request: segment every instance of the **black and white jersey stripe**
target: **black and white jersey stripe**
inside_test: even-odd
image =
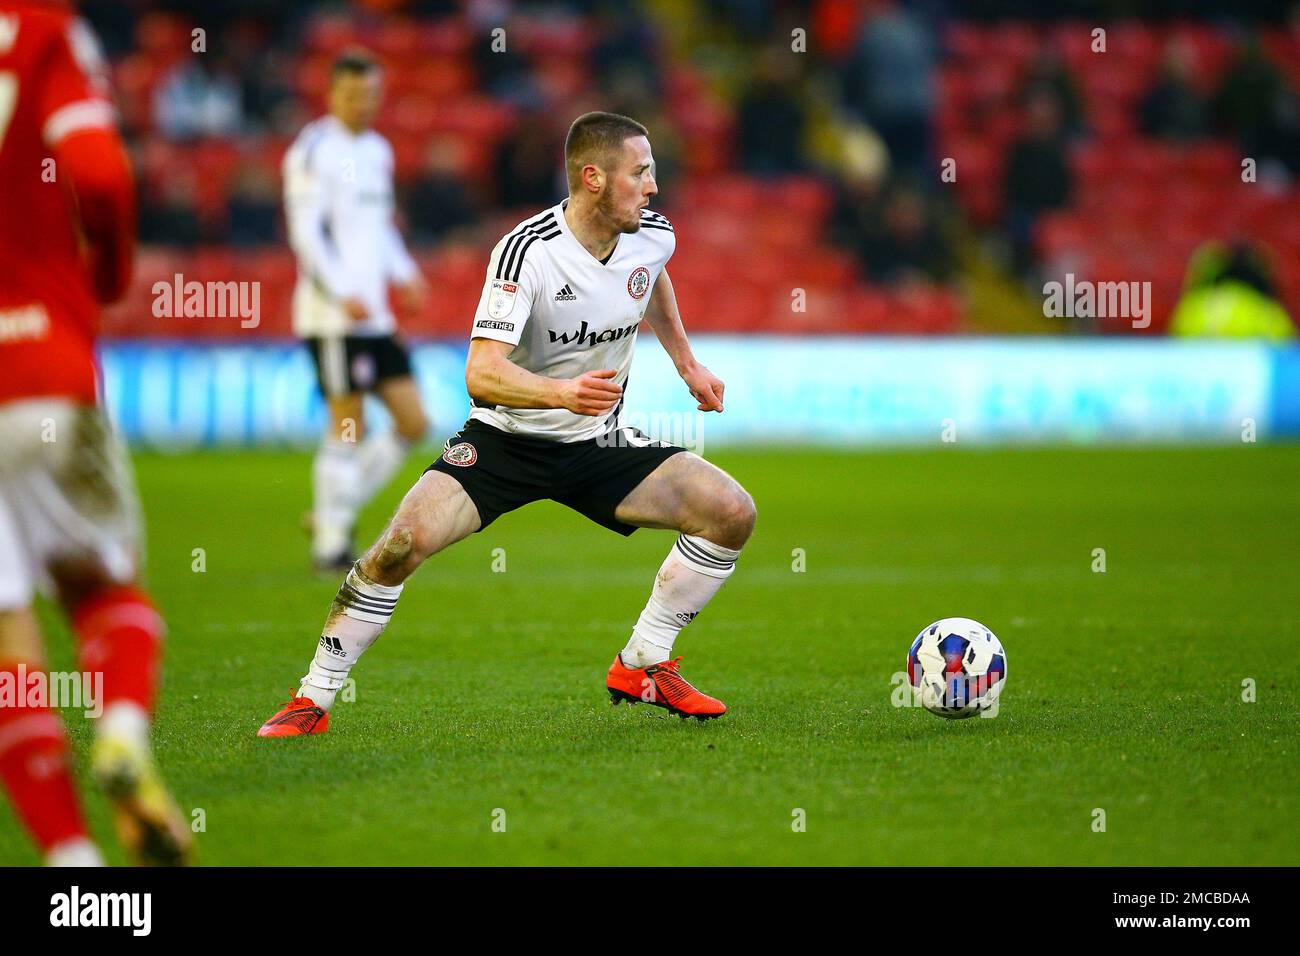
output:
[[[672,226],[668,219],[662,215],[649,209],[641,209],[641,224],[642,228],[660,229],[671,232],[674,231]]]
[[[506,238],[497,261],[494,278],[512,282],[518,282],[527,248],[539,240],[546,241],[561,235],[559,227],[555,220],[555,214],[552,210],[520,226]]]

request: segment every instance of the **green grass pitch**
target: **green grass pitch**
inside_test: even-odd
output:
[[[329,734],[302,740],[256,740],[254,733],[304,671],[337,580],[309,575],[298,517],[307,503],[309,456],[292,453],[139,455],[136,466],[149,520],[149,581],[171,627],[157,739],[162,765],[184,808],[204,811],[199,861],[208,864],[1300,864],[1297,607],[1300,596],[1300,446],[1245,446],[1210,449],[834,451],[737,451],[711,456],[749,487],[759,506],[758,528],[730,583],[677,643],[689,678],[730,705],[724,719],[704,724],[608,703],[603,674],[627,635],[673,535],[643,530],[626,541],[549,502],[519,511],[431,560],[409,583],[389,630],[356,669],[357,700],[337,705]],[[910,639],[932,619],[969,615],[992,627],[1007,648],[1010,676],[998,718],[949,722],[890,702]],[[415,460],[363,518],[362,537],[373,537],[424,462]],[[0,804],[0,863],[36,863],[7,806]],[[54,665],[73,667],[68,630],[45,609]],[[68,718],[82,767],[91,729],[79,715]],[[103,800],[85,793],[95,833],[110,834]],[[206,572],[193,572],[193,548],[205,549]],[[1106,572],[1093,572],[1095,548],[1105,548]],[[1257,701],[1243,702],[1243,680],[1254,680]],[[795,548],[805,554],[806,570],[792,571]],[[1095,809],[1105,810],[1105,832],[1094,832]],[[796,807],[807,815],[805,832],[794,831]]]

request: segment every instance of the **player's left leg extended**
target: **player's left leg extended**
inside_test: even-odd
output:
[[[669,529],[681,532],[657,574],[652,592],[624,650],[615,658],[606,682],[614,701],[627,700],[657,704],[683,716],[716,717],[725,712],[725,704],[697,690],[678,673],[678,659],[670,659],[674,643],[681,630],[695,618],[733,572],[740,552],[753,530],[756,518],[755,503],[741,485],[719,468],[690,453],[679,453],[666,460],[622,500],[614,514],[619,521],[638,527]]]
[[[357,660],[384,633],[408,577],[429,557],[469,535],[480,527],[479,513],[461,485],[448,475],[430,470],[424,474],[403,499],[389,525],[363,557],[348,572],[330,608],[309,669],[292,698],[259,728],[259,737],[303,736],[328,732],[329,712]]]

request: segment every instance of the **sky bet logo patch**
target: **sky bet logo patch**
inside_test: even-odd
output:
[[[500,279],[494,279],[491,284],[488,301],[488,314],[494,319],[501,319],[506,317],[513,309],[518,289],[518,284]]]

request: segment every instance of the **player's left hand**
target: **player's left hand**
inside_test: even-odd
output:
[[[692,396],[699,403],[696,410],[722,412],[725,384],[705,367],[698,364],[682,373],[682,377],[688,387]]]

